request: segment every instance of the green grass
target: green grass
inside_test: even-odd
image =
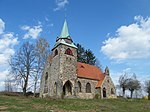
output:
[[[44,98],[46,99],[38,98],[28,98],[20,96],[10,96],[0,95],[0,111],[13,112],[73,112],[77,111],[82,112],[150,112],[150,101],[147,100],[137,99],[96,99],[85,100],[81,99],[56,99]],[[54,111],[51,111],[52,110]]]

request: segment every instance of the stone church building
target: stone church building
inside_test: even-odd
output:
[[[48,59],[41,79],[40,92],[40,97],[44,97],[63,98],[61,97],[70,98],[79,98],[88,99],[96,97],[94,96],[98,96],[101,98],[115,97],[115,87],[110,76],[108,67],[107,66],[104,73],[96,66],[91,65],[79,62],[77,62],[77,48],[69,34],[66,20],[65,20],[60,36],[56,39],[56,43],[52,49],[52,54]]]

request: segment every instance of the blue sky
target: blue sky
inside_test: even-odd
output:
[[[1,64],[0,73],[0,90],[4,90],[3,83],[5,77],[8,72],[8,66],[7,61],[11,55],[13,55],[18,47],[25,41],[33,42],[40,37],[45,37],[50,44],[51,49],[55,43],[56,37],[60,35],[61,29],[64,21],[65,15],[67,20],[70,34],[75,43],[79,43],[87,49],[91,49],[100,61],[104,69],[106,65],[110,68],[110,72],[114,82],[117,85],[118,77],[125,72],[137,74],[138,79],[142,81],[146,79],[150,78],[150,68],[149,70],[150,62],[149,60],[150,56],[150,7],[149,8],[150,0],[86,0],[0,0],[0,66]]]

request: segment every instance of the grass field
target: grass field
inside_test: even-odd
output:
[[[85,100],[79,99],[57,99],[44,98],[46,99],[38,98],[28,98],[20,96],[12,96],[0,95],[0,111],[7,112],[76,112],[74,111],[83,112],[150,112],[150,101],[146,100],[138,99],[102,99],[104,100],[98,99]]]

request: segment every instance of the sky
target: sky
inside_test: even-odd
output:
[[[91,49],[102,65],[103,70],[107,65],[110,70],[110,75],[116,86],[118,82],[119,76],[125,73],[131,74],[135,73],[138,79],[142,82],[150,78],[150,68],[149,70],[150,62],[150,13],[149,0],[0,0],[0,90],[4,90],[4,81],[8,72],[9,64],[8,66],[8,61],[11,55],[13,55],[21,45],[25,41],[35,42],[38,38],[42,37],[46,38],[50,45],[51,50],[55,43],[57,37],[60,35],[63,24],[65,17],[68,23],[69,31],[70,35],[75,43],[80,43],[83,47],[87,49]]]

